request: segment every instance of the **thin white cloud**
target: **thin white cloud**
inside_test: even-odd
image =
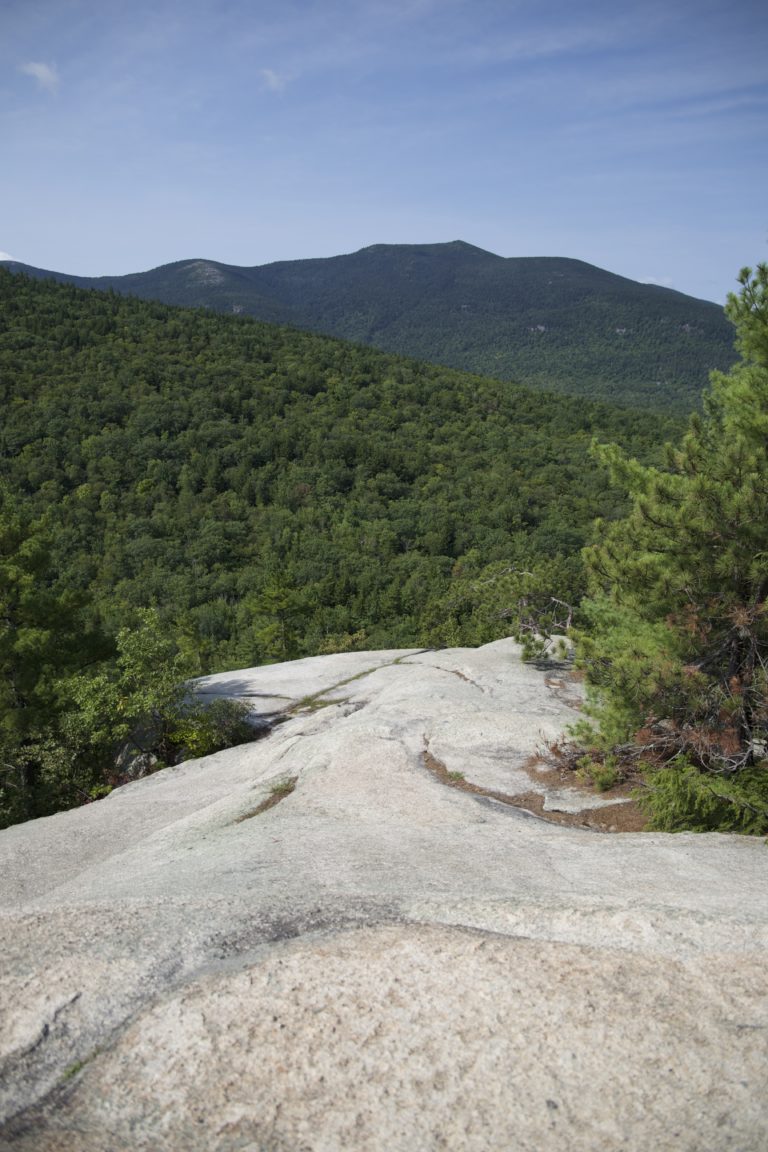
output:
[[[501,37],[495,42],[489,40],[470,52],[475,62],[503,61],[507,63],[573,55],[588,51],[603,50],[613,45],[618,35],[608,28],[577,28],[571,29],[552,30],[542,29],[528,35],[513,37]]]
[[[57,90],[59,82],[59,77],[56,68],[42,62],[29,62],[19,66],[19,71],[34,78],[43,89],[52,93]]]
[[[15,261],[15,257],[8,253],[0,250],[0,261]]]
[[[264,87],[270,91],[277,92],[282,92],[285,88],[289,78],[286,75],[269,68],[262,68],[259,73],[262,79]]]

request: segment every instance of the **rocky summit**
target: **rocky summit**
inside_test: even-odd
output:
[[[767,850],[764,842],[730,835],[671,835],[625,832],[626,797],[603,799],[536,767],[532,754],[578,716],[579,689],[557,665],[523,665],[517,646],[505,639],[478,649],[384,651],[333,655],[208,677],[195,690],[247,700],[261,729],[257,741],[138,780],[87,806],[0,833],[2,965],[0,969],[0,1147],[27,1152],[288,1152],[515,1149],[542,1152],[762,1150],[768,1146]]]

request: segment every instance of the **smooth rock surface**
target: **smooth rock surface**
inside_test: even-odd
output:
[[[542,739],[556,737],[573,718],[577,692],[560,675],[523,665],[511,640],[473,650],[381,652],[329,656],[206,678],[201,692],[239,696],[277,723],[266,739],[158,773],[116,791],[103,802],[0,832],[0,1118],[0,1147],[29,1150],[217,1150],[620,1149],[764,1149],[768,1144],[767,850],[764,842],[731,836],[608,835],[549,824],[515,807],[448,786],[429,769],[430,758],[484,788],[513,795],[535,787],[522,765]],[[288,780],[295,786],[269,808],[259,809]],[[567,791],[558,804],[578,806],[579,793]]]

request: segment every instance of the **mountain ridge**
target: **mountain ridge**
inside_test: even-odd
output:
[[[327,257],[302,257],[291,260],[268,261],[262,264],[238,265],[200,255],[162,263],[140,272],[89,276],[48,269],[10,258],[0,259],[0,264],[12,271],[39,277],[52,278],[82,286],[90,286],[142,278],[158,272],[204,264],[223,269],[235,274],[299,265],[326,265],[331,262],[342,261],[369,254],[407,253],[437,255],[450,252],[471,253],[483,258],[521,265],[527,263],[560,262],[597,271],[614,280],[660,293],[709,305],[721,310],[721,306],[713,301],[661,285],[636,280],[575,257],[545,256],[520,256],[506,257],[465,241],[458,239],[444,242],[404,244],[378,243],[367,245],[348,253],[340,253]]]
[[[335,336],[360,344],[496,378],[622,404],[686,411],[696,406],[712,369],[726,370],[734,361],[733,330],[719,306],[658,285],[644,285],[582,261],[564,257],[501,257],[460,240],[445,243],[404,245],[375,244],[349,254],[248,266],[233,265],[197,257],[122,276],[81,277],[5,260],[4,266],[27,275],[189,307],[204,307]]]

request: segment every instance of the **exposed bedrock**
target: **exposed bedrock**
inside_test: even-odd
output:
[[[549,783],[525,766],[538,744],[559,734],[575,716],[579,692],[562,670],[524,666],[511,640],[473,650],[374,652],[321,657],[207,678],[197,690],[243,697],[273,726],[264,739],[140,779],[96,804],[0,832],[2,967],[0,971],[0,1146],[40,1152],[300,1150],[528,1149],[532,1150],[763,1149],[768,1145],[767,851],[764,842],[726,835],[606,834],[578,826],[579,811],[592,801],[577,789]],[[507,798],[540,794],[538,810],[575,814],[572,827],[548,823]]]

